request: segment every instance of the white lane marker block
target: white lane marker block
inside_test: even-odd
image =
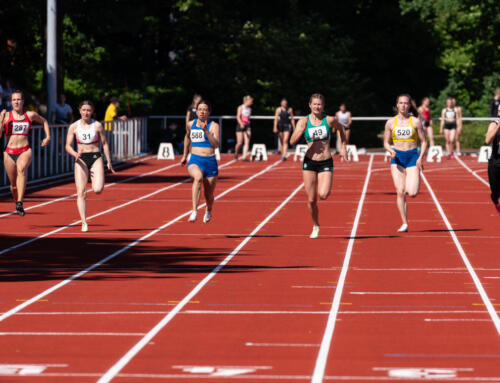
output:
[[[439,145],[435,145],[437,146],[430,146],[430,147],[427,154],[427,162],[434,162],[434,157],[436,160],[436,162],[441,162],[442,157],[443,155],[443,151],[441,146]]]
[[[481,146],[478,157],[478,162],[488,162],[492,152],[492,150],[491,146]]]
[[[183,372],[200,375],[205,375],[213,377],[226,377],[235,376],[239,375],[252,373],[258,370],[265,369],[267,370],[272,368],[268,366],[207,366],[172,366],[172,368],[177,369],[182,369]]]
[[[355,162],[359,162],[358,151],[356,146],[354,145],[346,145],[346,152],[348,160],[351,160]]]
[[[308,146],[304,144],[298,144],[300,145],[296,145],[294,157],[294,161],[297,161],[297,157],[299,157],[300,161],[302,162],[307,151]]]
[[[251,152],[251,159],[257,161],[263,160],[264,161],[268,161],[267,151],[266,146],[265,144],[253,144]]]
[[[220,161],[221,159],[220,151],[219,148],[215,148],[215,156],[217,161]]]
[[[160,160],[173,160],[174,158],[174,150],[172,144],[173,143],[160,143],[159,150],[158,149],[157,159]]]
[[[11,376],[14,375],[23,376],[36,375],[40,374],[48,367],[67,367],[67,364],[0,364],[0,376],[5,375]]]

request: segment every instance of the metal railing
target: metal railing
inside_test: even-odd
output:
[[[32,163],[27,172],[29,181],[42,180],[46,180],[73,173],[73,158],[65,151],[65,143],[69,125],[50,125],[51,137],[51,143],[46,147],[41,147],[41,143],[45,135],[42,126],[37,125],[32,127],[29,138],[30,143],[32,150]],[[106,139],[109,145],[112,159],[113,162],[121,161],[136,157],[141,153],[147,151],[147,118],[131,118],[125,121],[114,121],[110,123],[106,122],[106,128],[112,128],[105,131]],[[0,189],[5,189],[9,182],[3,165],[0,172]],[[6,139],[4,139],[4,148],[6,143]]]

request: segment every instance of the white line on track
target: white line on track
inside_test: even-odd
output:
[[[251,342],[247,342],[246,341],[245,346],[252,347],[318,347],[321,345],[319,344],[315,344],[295,343],[261,343]]]
[[[469,318],[461,318],[463,319],[457,318],[451,318],[447,319],[443,318],[438,319],[426,318],[423,320],[426,322],[490,322],[490,319]]]
[[[350,294],[357,295],[476,295],[479,293],[475,292],[448,292],[443,291],[439,292],[350,292]]]
[[[490,186],[489,183],[490,182],[485,181],[483,178],[476,174],[476,172],[474,171],[468,166],[457,156],[455,156],[455,158],[459,163],[459,164],[472,174],[475,177],[484,184],[488,187]]]
[[[105,184],[105,188],[107,188],[120,184],[129,182],[140,178],[166,170],[179,165],[179,162],[147,173],[141,174],[137,176],[133,176],[119,181],[108,184]],[[35,205],[27,207],[23,210],[28,211],[40,207],[48,205],[74,197],[78,194],[73,192],[73,194],[58,198],[45,202]],[[18,213],[15,211],[14,211],[0,215],[0,218],[6,217]],[[92,189],[88,187],[87,192],[92,191]]]
[[[489,313],[498,334],[500,335],[500,319],[496,311],[481,282],[469,260],[467,255],[462,247],[460,242],[451,225],[432,188],[424,174],[422,172],[422,178],[427,187],[428,190],[435,203],[436,207],[439,212],[460,255],[473,281],[476,288],[480,295],[483,302]]]
[[[116,251],[85,269],[77,273],[40,293],[8,311],[0,315],[0,322],[6,319],[62,287],[74,280],[82,276],[104,264],[115,257],[140,243],[183,218],[187,216],[191,213],[191,209],[177,217],[145,235]],[[244,185],[259,176],[265,173],[281,162],[280,160],[267,167],[263,170],[249,177],[243,181],[229,188],[215,197],[215,200],[219,199],[234,190]],[[206,205],[203,204],[199,207],[201,208]]]
[[[184,184],[192,179],[189,177],[181,181],[156,190],[155,191],[142,196],[131,200],[125,203],[118,205],[106,210],[102,211],[86,218],[91,221],[94,218],[101,216],[130,205],[151,197],[162,192],[178,186]],[[78,220],[67,225],[63,226],[51,231],[17,244],[5,249],[0,250],[0,256],[6,253],[34,242],[40,239],[45,238],[79,224],[82,220]],[[236,162],[233,160],[220,166],[219,168],[222,168]],[[175,167],[178,164],[174,164]]]
[[[124,336],[128,337],[132,336],[133,337],[144,336],[146,333],[127,333],[105,332],[0,332],[0,336]]]
[[[314,383],[321,383],[323,379],[332,338],[339,309],[344,286],[347,273],[358,226],[361,215],[366,194],[370,178],[374,155],[370,155],[370,159],[368,165],[364,185],[358,205],[345,256],[341,272],[338,281],[328,319],[317,358],[311,382]]]
[[[237,255],[242,248],[292,199],[302,188],[302,182],[298,187],[255,228],[230,254],[201,281],[179,302],[177,306],[150,330],[147,335],[143,338],[124,355],[98,380],[98,383],[105,383],[109,382],[152,340],[157,333],[161,331],[183,308],[195,295],[199,293],[203,288],[233,257]]]

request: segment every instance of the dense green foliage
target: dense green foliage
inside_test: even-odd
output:
[[[288,97],[292,106],[306,113],[308,97],[313,91],[326,94],[328,112],[333,113],[341,101],[345,101],[355,115],[389,115],[397,93],[410,92],[417,100],[431,94],[434,115],[438,115],[446,95],[456,95],[465,115],[486,115],[493,88],[500,86],[500,63],[498,40],[500,24],[500,2],[493,0],[398,0],[385,1],[365,0],[340,1],[302,0],[273,0],[266,2],[255,0],[174,0],[138,2],[134,0],[83,1],[58,1],[59,69],[58,89],[65,92],[73,106],[86,96],[96,100],[100,92],[122,96],[124,113],[130,104],[130,114],[183,114],[194,92],[199,92],[212,101],[215,114],[233,114],[243,95],[250,93],[255,97],[255,113],[270,114],[283,96]],[[7,78],[45,102],[45,1],[25,0],[21,2],[5,2],[0,9],[0,83]],[[378,127],[360,124],[363,132],[373,138]]]

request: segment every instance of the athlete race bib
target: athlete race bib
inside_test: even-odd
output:
[[[91,132],[87,133],[79,133],[78,137],[78,141],[83,144],[90,144],[94,142],[96,137],[95,138],[95,134]]]
[[[200,143],[205,141],[204,133],[203,130],[199,130],[198,129],[194,130],[191,130],[190,135],[191,141],[196,143]]]
[[[396,139],[407,139],[411,138],[412,134],[412,129],[409,125],[408,127],[396,127],[395,130],[395,135]]]
[[[328,133],[327,128],[323,125],[315,127],[309,129],[309,134],[310,138],[314,141],[321,140],[326,140],[328,137]]]
[[[28,134],[29,124],[28,122],[13,122],[12,127],[12,134],[21,135],[26,135]]]

